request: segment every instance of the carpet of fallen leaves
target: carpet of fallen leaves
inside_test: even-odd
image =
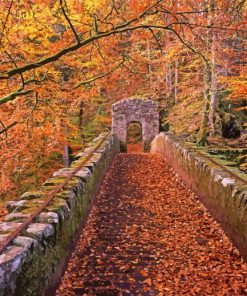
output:
[[[233,246],[217,222],[213,219],[194,193],[185,187],[167,163],[160,156],[148,154],[119,154],[115,159],[104,180],[86,225],[79,239],[76,247],[68,263],[67,269],[56,292],[56,296],[89,295],[113,296],[122,295],[210,295],[217,296],[247,295],[247,265]]]
[[[141,153],[143,149],[143,144],[142,142],[138,142],[133,144],[129,144],[128,143],[127,148],[128,153],[132,153],[136,154],[137,153]]]

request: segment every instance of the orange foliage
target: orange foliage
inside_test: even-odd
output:
[[[238,46],[242,46],[245,10],[237,7],[238,1],[217,1],[218,9],[213,12],[213,28],[208,29],[210,1],[193,2],[185,0],[177,1],[133,0],[127,1],[93,0],[77,1],[73,0],[53,1],[0,0],[1,13],[0,36],[0,108],[1,131],[17,121],[17,124],[1,134],[1,178],[0,193],[6,192],[20,182],[20,175],[32,167],[38,179],[46,174],[44,162],[48,162],[53,152],[63,152],[63,145],[68,144],[70,138],[82,141],[81,132],[87,121],[96,122],[100,128],[110,127],[110,105],[120,99],[131,96],[145,96],[160,102],[162,107],[167,108],[192,96],[202,98],[204,85],[203,80],[204,58],[210,62],[212,53],[209,45],[213,32],[217,37],[216,55],[219,66],[225,66],[232,75],[229,80],[223,72],[224,88],[232,90],[229,99],[236,100],[245,98],[246,86],[242,79],[243,73],[236,61],[238,57]],[[74,118],[79,114],[80,105],[82,101],[86,104],[83,111],[82,128]],[[104,98],[103,103],[94,101],[99,97]],[[175,71],[178,71],[178,80],[175,84]]]

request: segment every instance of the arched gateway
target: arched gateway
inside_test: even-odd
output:
[[[129,123],[134,122],[139,122],[142,127],[142,138],[144,145],[144,149],[145,151],[149,149],[149,144],[153,139],[159,132],[159,115],[157,105],[154,101],[150,100],[144,99],[131,98],[122,100],[112,105],[112,132],[117,135],[121,142],[123,148],[126,146],[127,131],[127,127]]]

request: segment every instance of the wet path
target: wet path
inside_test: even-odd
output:
[[[174,174],[171,168],[160,157],[149,154],[119,154],[115,159],[103,182],[94,207],[84,230],[69,262],[68,268],[55,295],[82,295],[86,296],[93,295],[107,296],[128,295],[214,295],[247,295],[247,265],[243,261],[222,230],[192,192],[184,187]]]

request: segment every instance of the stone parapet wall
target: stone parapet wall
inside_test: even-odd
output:
[[[185,147],[185,145],[173,135],[162,133],[165,139],[164,148],[164,155],[167,160],[190,188],[198,194],[202,201],[209,210],[213,216],[221,225],[233,242],[238,248],[243,256],[247,259],[247,186],[246,182],[242,181],[235,177],[222,167],[217,165],[209,160],[208,158],[204,157],[195,150]]]
[[[86,163],[72,178],[61,192],[56,195],[54,199],[26,230],[16,237],[8,247],[0,255],[0,296],[5,295],[28,296],[37,296],[41,295],[53,285],[60,276],[64,265],[76,236],[86,218],[103,177],[106,170],[109,166],[115,154],[119,152],[120,146],[117,136],[109,135]],[[64,181],[74,168],[79,166],[96,146],[104,139],[105,134],[101,134],[82,152],[77,155],[76,159],[69,168],[60,169],[54,173],[52,178],[48,179],[41,187],[39,191],[33,192],[28,192],[22,195],[18,201],[9,202],[7,206],[9,213],[6,217],[4,222],[0,223],[0,242],[4,240],[8,234],[19,226],[25,219],[31,215],[38,206],[44,202],[45,194],[53,189]]]

